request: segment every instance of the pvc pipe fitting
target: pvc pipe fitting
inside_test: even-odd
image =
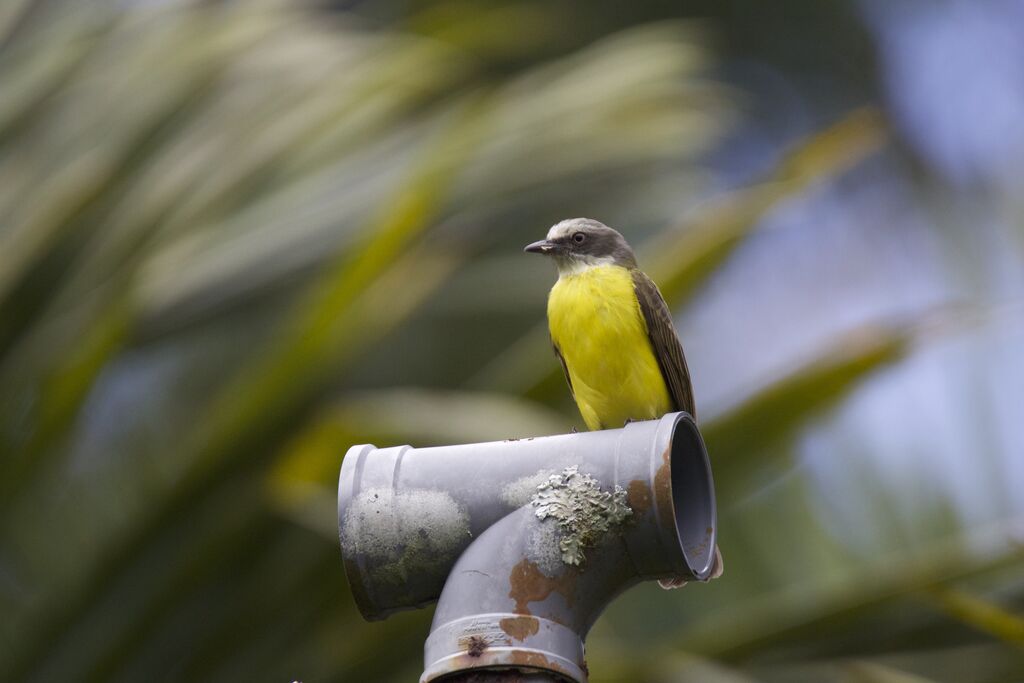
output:
[[[381,619],[396,611],[420,607],[440,599],[425,649],[425,669],[420,683],[440,680],[456,671],[506,669],[548,673],[576,683],[587,683],[582,642],[597,617],[614,596],[642,580],[681,577],[690,580],[707,581],[714,568],[717,526],[713,481],[704,443],[690,415],[675,412],[657,420],[631,423],[622,429],[434,448],[353,446],[344,457],[339,484],[339,527],[344,566],[359,610],[366,619]]]

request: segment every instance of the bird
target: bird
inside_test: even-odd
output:
[[[589,430],[617,428],[632,421],[656,419],[670,412],[684,411],[697,418],[690,372],[668,307],[656,284],[638,267],[634,252],[621,233],[592,218],[571,218],[552,225],[545,239],[526,245],[524,252],[543,254],[553,258],[559,276],[548,297],[547,312],[551,342],[583,421]],[[663,589],[686,585],[683,579],[660,580]],[[722,558],[716,547],[714,578],[721,574]]]

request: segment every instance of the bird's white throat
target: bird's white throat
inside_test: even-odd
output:
[[[580,256],[572,258],[560,259],[557,262],[558,273],[560,278],[578,275],[596,267],[616,265],[613,257],[607,256],[603,257],[585,256]]]

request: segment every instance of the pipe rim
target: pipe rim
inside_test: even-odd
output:
[[[583,665],[584,657],[583,638],[573,629],[550,619],[512,612],[474,614],[454,619],[441,625],[433,625],[424,646],[425,668],[420,678],[420,683],[442,683],[452,677],[476,670],[489,672],[505,670],[515,670],[546,674],[568,683],[587,683],[588,675]],[[528,619],[536,625],[536,631],[520,639],[512,636],[503,628],[504,621]],[[471,638],[478,639],[482,646],[479,652],[470,655],[464,643]]]
[[[670,441],[666,450],[669,468],[668,495],[671,513],[671,527],[674,531],[675,540],[690,578],[702,581],[708,579],[713,571],[718,528],[714,483],[710,462],[703,439],[692,416],[685,412],[675,413],[672,421]]]
[[[376,602],[371,597],[363,579],[365,569],[359,556],[352,558],[345,552],[344,523],[347,505],[355,498],[358,479],[357,472],[367,455],[378,449],[369,443],[350,447],[342,460],[339,477],[338,504],[338,518],[339,540],[343,566],[350,590],[359,612],[368,621],[382,620],[390,613],[377,610]]]

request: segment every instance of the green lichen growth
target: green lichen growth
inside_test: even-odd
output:
[[[559,546],[563,562],[570,565],[581,566],[585,560],[585,549],[592,546],[604,535],[631,515],[632,511],[626,502],[626,494],[618,485],[613,492],[602,491],[599,482],[585,473],[580,473],[577,466],[571,466],[552,476],[537,488],[532,503],[536,508],[535,515],[542,520],[552,518],[557,522],[560,533]]]
[[[432,490],[414,490],[397,493],[385,488],[373,488],[365,491],[353,499],[342,530],[342,536],[352,556],[364,556],[373,580],[398,585],[408,585],[412,577],[441,573],[450,557],[456,556],[471,540],[467,513],[447,492]]]

